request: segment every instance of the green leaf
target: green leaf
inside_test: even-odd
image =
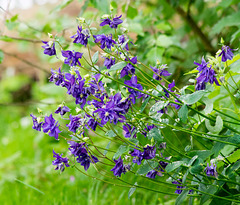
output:
[[[112,66],[111,67],[111,68],[106,70],[106,71],[111,72],[112,71],[116,71],[121,69],[127,65],[127,63],[128,62],[122,61],[120,62],[119,62],[115,64]]]
[[[170,46],[175,44],[176,40],[177,39],[173,40],[173,37],[171,37],[163,34],[159,36],[156,41],[157,46],[164,47],[166,48]]]
[[[191,167],[190,172],[190,173],[195,174],[200,174],[203,170],[204,169],[202,165],[198,165]]]
[[[166,171],[169,172],[170,172],[176,169],[185,163],[182,161],[174,161],[176,162],[169,163],[166,168]]]
[[[135,18],[138,14],[138,10],[137,9],[130,6],[128,6],[127,15],[127,17],[131,19]]]
[[[151,115],[162,109],[167,106],[169,102],[167,101],[168,102],[160,101],[156,103],[150,108],[150,110],[149,114]]]
[[[203,97],[202,100],[203,102],[206,106],[204,110],[205,114],[210,114],[212,112],[213,108],[213,100],[206,97]]]
[[[92,57],[92,60],[93,64],[96,64],[99,58],[98,54],[99,56],[99,51],[97,51],[97,53],[96,51]]]
[[[188,166],[191,166],[195,161],[198,157],[197,155],[195,156],[188,162]]]
[[[207,92],[203,90],[199,90],[201,91],[197,91],[191,94],[187,94],[180,97],[180,101],[181,100],[186,104],[190,105],[195,103],[199,101]]]
[[[211,35],[217,34],[221,32],[223,29],[224,28],[228,26],[236,26],[240,25],[240,20],[239,22],[240,16],[240,12],[236,12],[232,13],[232,14],[222,18],[213,26],[210,32]]]
[[[4,54],[2,50],[0,50],[0,65],[2,63],[4,56]]]
[[[214,185],[210,185],[209,188],[204,192],[210,193],[208,194],[213,194],[218,190],[218,186]],[[204,204],[207,200],[209,200],[211,196],[206,194],[203,194],[202,198],[201,196],[200,204]]]
[[[156,128],[151,129],[147,134],[147,138],[151,140],[152,138],[156,141],[158,142],[162,142],[163,140],[163,138],[160,133],[158,128],[154,127]]]
[[[107,149],[109,149],[111,142],[110,140],[106,147],[106,151],[105,149],[103,154],[106,155],[108,151]]]
[[[205,120],[205,124],[208,130],[212,133],[217,134],[222,130],[223,126],[223,121],[220,116],[217,116],[215,126],[213,126],[211,125],[209,120],[207,119]]]
[[[132,195],[136,190],[136,186],[135,186],[131,188],[130,189],[128,193],[128,199],[129,197],[129,200]],[[137,182],[133,185],[138,185]]]
[[[178,205],[182,204],[182,203],[185,199],[189,191],[190,190],[183,190],[181,194],[176,198],[175,205]]]
[[[106,131],[105,135],[111,137],[115,137],[117,135],[111,130],[107,132]]]
[[[141,36],[144,36],[143,27],[140,23],[133,22],[131,23],[130,23],[128,27],[129,31],[136,33]]]
[[[114,159],[118,159],[122,154],[129,151],[129,147],[128,146],[120,145],[120,146],[117,151],[113,157]]]
[[[3,41],[8,42],[12,42],[13,40],[13,39],[5,35],[0,35],[0,40]]]
[[[142,175],[146,174],[150,171],[154,169],[158,166],[158,162],[152,161],[146,161],[148,160],[144,161],[144,164],[137,170],[137,174]]]
[[[146,107],[151,97],[150,96],[146,98],[142,105],[140,109],[140,113],[142,113]]]
[[[188,115],[188,110],[187,105],[184,104],[180,109],[178,112],[178,116],[183,123],[187,123]]]

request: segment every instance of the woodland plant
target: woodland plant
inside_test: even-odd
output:
[[[131,47],[137,47],[130,39],[122,25],[122,16],[104,15],[100,22],[100,27],[108,27],[108,33],[98,33],[91,23],[83,18],[78,18],[78,25],[76,34],[71,37],[78,50],[61,44],[57,36],[48,35],[52,41],[43,41],[44,54],[54,57],[68,65],[70,70],[64,71],[60,68],[52,69],[49,81],[62,88],[71,97],[71,101],[65,101],[49,115],[39,109],[39,114],[31,115],[33,122],[33,129],[46,133],[57,140],[66,140],[68,144],[62,155],[53,150],[53,164],[56,170],[66,171],[72,167],[89,176],[87,172],[90,166],[95,168],[98,176],[90,176],[104,182],[129,188],[129,197],[138,189],[176,196],[176,205],[181,203],[188,197],[191,205],[197,199],[202,204],[211,199],[213,204],[240,203],[240,159],[240,122],[239,101],[240,71],[236,69],[240,55],[225,45],[222,39],[220,51],[214,56],[202,57],[202,62],[193,62],[197,67],[192,71],[187,73],[190,77],[189,82],[182,88],[177,87],[174,80],[170,81],[171,75],[166,64],[162,64],[158,61],[153,65],[146,65],[141,62],[141,56],[137,56],[137,52],[131,52]],[[152,189],[146,181],[166,188],[160,190]],[[127,179],[129,175],[134,175],[134,181]],[[88,71],[87,75],[83,76],[82,71]],[[92,50],[98,50],[93,55]]]

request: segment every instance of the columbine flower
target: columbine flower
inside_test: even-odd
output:
[[[216,165],[214,166],[212,162],[210,167],[208,162],[207,165],[207,167],[203,170],[206,171],[206,175],[209,176],[213,176],[217,177],[218,174],[216,170],[217,166]]]
[[[119,35],[118,37],[118,41],[121,45],[125,43],[127,39],[126,38],[124,35]],[[125,50],[129,51],[129,47],[127,42],[125,46],[123,49],[127,49]],[[132,41],[131,43],[133,44]]]
[[[114,66],[115,62],[115,58],[111,57],[107,58],[108,57],[105,57],[104,66],[106,66],[107,69],[110,69],[113,64]]]
[[[123,77],[126,75],[130,74],[128,73],[133,74],[135,74],[135,67],[131,64],[136,64],[137,62],[137,56],[135,57],[131,58],[133,59],[127,58],[124,60],[128,62],[129,61],[132,63],[129,63],[124,67],[123,68],[121,71],[120,77],[122,78]]]
[[[123,165],[123,160],[121,159],[121,155],[118,160],[115,160],[114,158],[115,165],[113,169],[110,170],[114,172],[112,173],[116,176],[122,177],[121,176],[122,173],[124,173],[125,175],[126,171],[126,166]]]
[[[143,90],[142,86],[141,84],[137,84],[137,76],[132,76],[131,80],[125,80],[124,83],[125,84],[132,87],[137,88],[139,90]],[[144,95],[141,92],[128,87],[128,91],[131,93],[129,97],[131,97],[131,99],[133,103],[134,105],[135,103],[135,98],[138,97],[136,98],[140,98]]]
[[[117,17],[116,15],[115,19],[114,17],[112,21],[108,18],[100,20],[103,22],[99,25],[102,26],[108,25],[112,28],[115,28],[116,29],[120,23],[121,24],[123,22],[120,18],[123,16],[121,15]]]
[[[55,42],[50,41],[48,42],[46,41],[42,41],[45,45],[41,47],[44,48],[44,54],[51,56],[56,55],[55,44]]]
[[[132,134],[135,130],[136,128],[133,126],[132,128],[130,124],[126,123],[126,125],[123,125],[124,135],[126,138],[130,138]],[[136,138],[136,132],[133,137],[134,138]]]
[[[52,160],[52,165],[56,165],[57,167],[56,166],[55,170],[61,170],[61,172],[63,172],[65,168],[65,166],[67,167],[71,166],[68,164],[68,159],[67,157],[65,158],[62,157],[62,153],[61,155],[57,154],[53,149],[53,157],[57,158],[53,161]]]
[[[61,84],[64,80],[64,73],[60,71],[62,70],[59,68],[58,71],[56,71],[52,69],[51,70],[52,75],[51,75],[49,80],[50,82],[54,82],[56,86],[57,84],[57,86],[61,85]]]
[[[179,186],[182,185],[181,181],[182,183],[182,179],[178,179],[178,181],[173,181],[172,184],[177,184],[178,185],[176,190],[175,193],[177,194],[181,194],[183,190],[185,187],[186,186]]]
[[[113,45],[117,43],[112,39],[112,34],[111,34],[107,36],[103,34],[99,34],[101,35],[93,35],[93,36],[95,39],[94,43],[95,41],[95,43],[99,43],[100,41],[101,45],[100,47],[103,49],[106,47],[110,50],[112,49],[110,48],[115,46]]]
[[[72,154],[76,157],[78,158],[75,160],[79,163],[83,166],[84,166],[85,171],[87,171],[90,165],[90,163],[97,163],[99,160],[93,155],[89,155],[89,154],[85,146],[86,146],[85,143],[78,143],[73,141],[69,141],[70,147],[69,149],[71,153]]]
[[[62,117],[66,112],[70,112],[70,109],[66,106],[59,106],[55,112],[57,115],[59,112]]]
[[[201,64],[198,63],[194,61],[194,64],[198,66],[197,69],[199,72],[200,72],[206,69],[208,64],[209,63],[205,61],[204,57],[202,57],[202,61]]]
[[[166,67],[167,65],[165,64],[163,65],[162,65],[160,69],[159,69],[155,67],[150,66],[153,70],[154,71],[153,76],[154,79],[157,80],[161,80],[161,77],[159,76],[170,76],[171,74],[166,70],[164,70],[168,67]]]
[[[142,160],[145,159],[153,159],[155,156],[156,150],[155,146],[151,146],[147,145],[148,146],[143,148],[144,150],[142,153],[140,150],[136,149],[130,153],[132,157],[133,155],[134,159],[133,157],[133,163],[138,163],[136,164],[140,165]]]
[[[225,46],[222,46],[222,49],[221,53],[217,56],[222,56],[222,62],[226,62],[228,59],[231,60],[233,59],[233,55],[232,50],[234,50],[229,48],[231,47],[227,46],[223,45]]]
[[[70,66],[76,66],[78,64],[80,67],[81,65],[81,63],[79,61],[80,58],[81,60],[83,53],[72,51],[68,50],[66,51],[62,51],[62,56],[66,58],[64,61],[64,63],[69,65]]]
[[[221,86],[220,85],[218,81],[215,76],[216,76],[215,72],[212,68],[212,66],[208,67],[205,68],[205,69],[201,71],[198,78],[196,78],[197,81],[196,86],[196,90],[203,90],[207,87],[206,86],[205,84],[209,82],[211,84],[215,83],[217,86]]]
[[[88,42],[88,38],[90,37],[88,30],[86,29],[83,30],[81,26],[80,28],[78,25],[78,29],[76,34],[72,36],[71,37],[71,38],[75,38],[73,42],[74,43],[79,43],[85,46],[85,48]]]
[[[80,122],[80,118],[77,116],[72,116],[70,113],[69,120],[70,118],[70,123],[65,125],[69,128],[69,131],[76,133],[76,130],[80,127],[81,123]]]
[[[42,127],[43,128],[43,132],[46,133],[48,133],[49,136],[54,137],[57,141],[58,137],[59,132],[60,134],[59,126],[61,125],[58,125],[58,121],[55,120],[52,116],[52,114],[50,114],[48,118],[48,116],[45,116],[45,121]]]
[[[43,122],[39,123],[37,120],[37,117],[32,114],[29,115],[32,117],[33,124],[32,128],[38,131],[41,131],[41,129]]]

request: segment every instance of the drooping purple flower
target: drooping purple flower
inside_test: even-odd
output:
[[[133,149],[135,150],[130,153],[132,157],[133,155],[134,159],[133,157],[133,163],[138,163],[136,164],[140,165],[142,160],[145,159],[152,159],[154,158],[156,153],[156,149],[155,146],[151,146],[147,145],[148,146],[143,148],[144,150],[143,152],[138,149]]]
[[[126,38],[125,35],[119,35],[118,37],[118,41],[122,46],[127,40]],[[127,42],[125,46],[123,49],[127,49],[125,50],[129,51],[129,46]],[[132,43],[132,42],[131,41],[131,43]]]
[[[151,146],[147,145],[147,147],[142,148],[144,149],[143,156],[144,159],[153,159],[154,158],[156,153],[156,149],[155,146]]]
[[[72,36],[71,37],[71,38],[75,38],[73,42],[74,43],[79,43],[85,46],[86,47],[88,42],[88,38],[90,37],[88,30],[86,29],[83,30],[81,25],[81,27],[78,26],[78,29],[76,34]]]
[[[217,177],[218,176],[217,169],[216,171],[217,166],[216,165],[214,166],[212,162],[210,167],[208,162],[207,165],[207,167],[203,170],[206,171],[206,175],[208,176],[212,176]]]
[[[177,194],[181,194],[183,190],[185,187],[186,186],[179,186],[182,185],[181,181],[182,183],[182,179],[178,179],[178,181],[173,181],[172,184],[177,184],[178,185],[176,190],[175,193]]]
[[[100,42],[101,44],[100,48],[101,47],[103,50],[106,46],[110,51],[111,49],[111,48],[115,46],[113,45],[117,43],[112,39],[112,34],[111,34],[107,36],[105,34],[102,34],[98,35],[93,35],[93,36],[95,39],[96,40],[93,42],[98,43]]]
[[[81,123],[80,122],[80,118],[78,116],[74,116],[70,114],[69,118],[70,120],[69,124],[66,124],[66,125],[69,129],[69,131],[76,133],[76,130],[80,127]]]
[[[79,61],[80,58],[81,60],[83,53],[72,51],[68,50],[66,51],[62,50],[62,56],[66,58],[64,61],[64,63],[69,65],[70,66],[77,66],[77,65],[81,66],[81,63]]]
[[[116,15],[115,19],[114,17],[112,21],[108,18],[100,20],[102,21],[100,25],[101,26],[109,25],[111,28],[115,28],[116,29],[120,23],[121,24],[123,22],[120,18],[123,16],[121,15],[117,17]]]
[[[104,66],[106,66],[107,69],[110,69],[113,64],[114,66],[115,62],[115,58],[111,57],[107,58],[108,57],[105,57]]]
[[[133,125],[133,128],[130,124],[126,123],[126,125],[123,125],[124,135],[126,138],[130,138],[132,134],[135,130],[136,129]],[[136,132],[133,137],[134,138],[136,138]]]
[[[61,68],[59,68],[58,71],[56,71],[52,69],[51,70],[52,75],[51,75],[49,80],[50,82],[54,82],[56,86],[57,84],[57,86],[61,85],[61,84],[64,80],[64,74],[65,73],[61,72]]]
[[[59,112],[62,117],[66,112],[70,112],[70,109],[66,106],[59,106],[55,112],[57,115]]]
[[[88,151],[87,151],[85,143],[78,143],[74,141],[69,141],[70,147],[69,149],[71,153],[72,154],[76,157],[76,161],[82,165],[84,167],[85,171],[87,171],[90,165],[90,163],[97,163],[99,160],[93,155],[89,155]]]
[[[59,132],[60,134],[59,126],[61,125],[58,125],[58,121],[56,121],[53,117],[51,113],[48,118],[48,116],[45,116],[45,121],[42,126],[43,130],[44,133],[48,133],[49,136],[54,137],[57,141],[58,137]]]
[[[116,160],[114,159],[115,164],[114,168],[113,168],[110,170],[114,172],[112,173],[116,176],[122,177],[121,176],[122,172],[123,173],[125,174],[126,172],[126,168],[123,164],[123,160],[121,159],[121,155],[118,160]]]
[[[201,64],[198,63],[194,61],[194,64],[198,66],[197,69],[199,72],[200,72],[206,69],[208,64],[209,63],[205,61],[204,57],[202,57],[202,61]]]
[[[29,115],[32,117],[33,124],[32,128],[38,131],[41,131],[41,129],[43,122],[40,122],[40,124],[37,120],[37,117],[32,114]]]
[[[231,60],[233,59],[233,55],[232,50],[234,49],[232,49],[228,46],[224,46],[226,45],[222,46],[222,50],[220,54],[217,56],[222,56],[222,62],[226,62],[228,59]]]
[[[42,41],[45,45],[41,47],[44,48],[44,54],[51,56],[56,55],[55,44],[55,42],[50,41],[48,42],[46,41]]]
[[[100,123],[97,123],[99,122],[92,117],[89,117],[89,119],[86,126],[88,129],[90,128],[95,131],[97,127],[97,125],[102,126]]]
[[[137,56],[134,57],[130,59],[131,58],[126,58],[125,61],[129,62],[129,61],[132,63],[129,63],[124,67],[123,68],[121,71],[120,77],[122,78],[123,77],[126,75],[131,74],[135,74],[135,67],[131,64],[134,64],[134,66],[137,62]]]
[[[161,66],[160,69],[159,69],[155,67],[150,66],[153,70],[154,74],[153,72],[153,78],[156,80],[161,80],[161,77],[159,76],[168,76],[172,75],[166,70],[167,66],[166,68],[167,65],[165,64]]]
[[[206,88],[205,84],[209,82],[211,84],[215,83],[217,86],[221,86],[220,85],[218,81],[215,76],[216,76],[215,72],[212,68],[212,66],[208,67],[207,67],[199,73],[199,77],[196,78],[197,82],[196,83],[196,90],[202,90]]]
[[[89,82],[91,93],[94,94],[95,92],[100,93],[102,94],[105,91],[103,82],[99,80],[101,76],[101,74],[97,74],[92,76],[92,80]],[[99,97],[98,95],[97,98]]]
[[[53,162],[52,160],[52,165],[56,165],[55,171],[56,170],[60,170],[62,172],[64,171],[65,167],[69,167],[70,166],[68,162],[68,158],[67,157],[65,158],[62,157],[62,153],[61,155],[57,154],[53,149],[53,157],[56,158]]]
[[[168,162],[163,161],[159,161],[159,165],[153,170],[151,170],[151,171],[147,173],[146,177],[148,177],[154,179],[155,179],[156,175],[161,176],[163,175],[164,170],[168,164]],[[171,158],[167,157],[165,159],[169,160]]]
[[[137,91],[140,90],[144,90],[143,89],[141,84],[137,84],[137,76],[133,76],[132,75],[131,80],[125,80],[124,83],[125,84],[134,88],[132,88],[129,88],[128,86],[128,91],[130,92],[130,96],[133,103],[134,105],[135,103],[135,98],[140,98],[144,95],[139,91]],[[138,89],[138,90],[134,90],[136,89],[132,89],[135,88]]]
[[[156,128],[156,126],[154,124],[150,125],[147,123],[147,125],[145,129],[144,130],[146,131],[143,131],[143,134],[146,138],[147,133],[154,128]]]

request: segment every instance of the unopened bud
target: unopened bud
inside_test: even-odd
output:
[[[53,35],[50,33],[48,33],[49,38],[53,38]]]
[[[100,18],[104,19],[109,18],[109,15],[107,14],[105,14]]]
[[[77,17],[77,21],[82,24],[83,23],[85,23],[85,18],[81,17],[79,17],[78,19]]]

